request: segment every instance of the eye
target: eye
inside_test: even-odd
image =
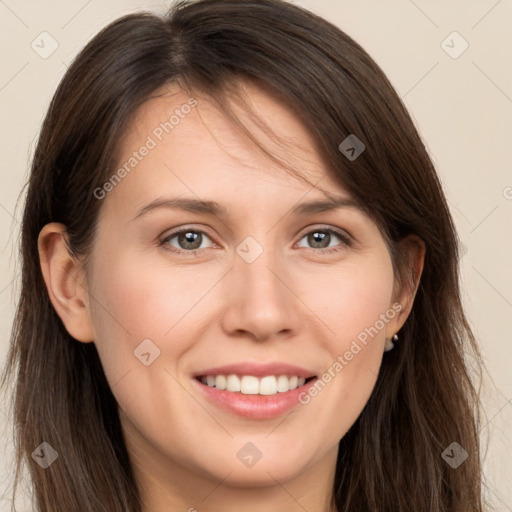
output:
[[[205,239],[211,241],[210,237],[202,230],[190,228],[183,228],[170,234],[160,241],[160,246],[167,246],[168,249],[181,254],[194,254],[199,251],[209,247],[204,245]],[[340,251],[353,245],[349,236],[331,228],[317,228],[306,233],[300,240],[305,239],[310,246],[305,248],[320,250],[316,252],[333,252]],[[299,243],[299,247],[306,247],[304,246]],[[338,238],[338,243],[335,242]]]
[[[305,234],[300,240],[306,239],[311,249],[320,249],[321,252],[336,252],[352,245],[350,238],[346,235],[331,228],[317,228]],[[331,243],[336,241],[336,239],[340,240],[342,242],[334,245]],[[299,245],[299,246],[303,247],[305,246]]]
[[[165,237],[160,243],[160,245],[170,245],[173,249],[170,250],[180,253],[194,253],[204,248],[203,243],[204,239],[210,239],[207,234],[203,231],[190,228],[185,228],[174,232]],[[177,245],[170,242],[175,238]]]

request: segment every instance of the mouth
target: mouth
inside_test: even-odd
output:
[[[259,364],[245,363],[243,364],[229,365],[205,370],[194,375],[192,381],[196,390],[203,397],[211,404],[225,412],[250,419],[271,419],[287,413],[300,404],[299,398],[319,379],[314,373],[303,368],[286,364]]]

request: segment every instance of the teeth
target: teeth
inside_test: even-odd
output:
[[[202,383],[220,390],[226,390],[232,392],[241,392],[242,394],[253,395],[257,394],[264,395],[274,395],[280,392],[286,392],[297,388],[304,385],[306,379],[302,377],[281,375],[277,376],[270,375],[260,378],[249,375],[245,375],[240,377],[234,373],[229,375],[209,375],[201,379]]]
[[[259,394],[264,395],[273,395],[278,392],[277,387],[277,381],[275,376],[267,376],[262,378],[259,382]]]
[[[234,392],[240,392],[241,390],[241,382],[238,376],[233,374],[227,376],[227,379],[226,390]]]
[[[244,394],[259,394],[259,381],[257,377],[251,376],[243,376],[241,380],[240,387],[240,391]],[[228,391],[232,391],[232,389],[228,388]],[[239,377],[234,377],[237,378]]]
[[[289,391],[289,380],[287,376],[282,375],[278,377],[277,382],[277,391],[280,392],[284,392]]]
[[[215,377],[215,380],[214,384],[216,388],[220,390],[224,390],[226,389],[227,381],[226,377],[223,375],[219,375]]]

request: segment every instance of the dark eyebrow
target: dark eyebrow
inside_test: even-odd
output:
[[[344,197],[336,197],[328,200],[317,200],[300,204],[293,208],[290,213],[298,215],[304,215],[327,212],[341,208],[353,208],[365,213],[365,211],[357,202],[352,199]]]
[[[228,214],[227,210],[217,202],[192,198],[163,198],[155,200],[139,209],[133,220],[142,216],[153,210],[162,208],[177,209],[193,213],[200,213],[227,218]],[[293,208],[289,213],[297,215],[304,215],[327,212],[341,208],[354,208],[364,213],[364,209],[355,201],[349,198],[343,197],[337,197],[327,200],[317,200],[299,204]]]
[[[209,201],[192,198],[164,198],[160,199],[157,199],[139,209],[133,220],[134,220],[156,209],[164,208],[171,209],[178,209],[194,213],[200,213],[223,217],[227,217],[227,211],[217,203],[213,201]]]

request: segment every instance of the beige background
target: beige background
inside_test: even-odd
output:
[[[375,0],[305,0],[297,2],[335,23],[363,46],[384,70],[410,110],[437,166],[463,242],[467,250],[461,262],[464,294],[470,319],[480,342],[488,371],[483,391],[487,418],[481,432],[484,445],[489,441],[485,469],[489,488],[487,495],[498,511],[512,511],[512,380],[510,366],[512,359],[512,273],[510,269],[512,256],[512,0],[397,0],[382,2]],[[28,166],[41,122],[55,88],[75,54],[98,30],[118,16],[141,9],[163,11],[169,2],[158,3],[108,0],[0,1],[0,44],[2,59],[0,71],[0,134],[2,142],[0,173],[0,350],[3,366],[19,281],[15,244],[17,238],[21,208],[15,209],[17,198],[26,179]],[[5,399],[0,404],[0,426],[2,430],[0,482],[0,511],[10,510],[9,478],[12,468],[10,427]],[[46,59],[41,58],[30,46],[45,30],[58,42],[58,49]],[[29,512],[30,507],[21,500],[20,510]],[[469,46],[465,52],[453,59],[465,46],[464,40]]]

